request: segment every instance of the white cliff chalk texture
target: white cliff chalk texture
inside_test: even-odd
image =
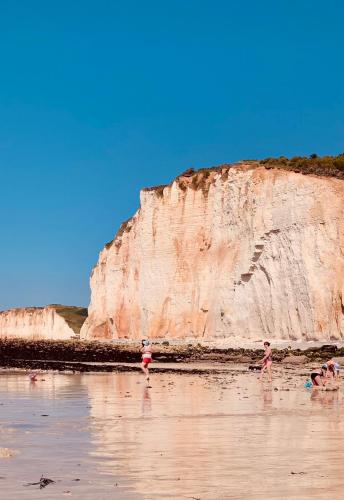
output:
[[[0,339],[7,339],[22,338],[28,340],[65,340],[79,335],[81,327],[87,315],[87,309],[70,306],[50,305],[45,307],[19,308],[0,312]]]
[[[81,331],[81,337],[91,339],[139,338],[144,335],[154,338],[190,339],[207,340],[225,338],[256,340],[265,338],[291,340],[335,340],[344,338],[344,182],[340,179],[310,175],[242,163],[180,175],[170,186],[141,190],[141,207],[131,220],[123,224],[115,239],[103,249],[91,277],[91,300],[88,317]]]

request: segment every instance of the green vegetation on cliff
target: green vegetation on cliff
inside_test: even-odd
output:
[[[179,188],[184,192],[188,189],[197,190],[202,190],[206,196],[212,181],[209,181],[211,173],[216,172],[220,173],[223,180],[227,180],[230,169],[241,165],[246,165],[253,169],[264,166],[267,169],[279,169],[307,175],[311,175],[333,177],[344,180],[344,152],[336,156],[320,156],[313,154],[307,157],[297,156],[290,158],[283,156],[276,158],[271,157],[260,160],[245,160],[232,164],[226,163],[221,165],[195,170],[191,167],[178,176],[169,184],[143,188],[144,192],[153,192],[157,198],[163,198],[165,188],[171,186],[173,182],[177,182]],[[130,232],[132,226],[129,219],[123,223],[114,239],[105,245],[105,248],[109,250],[115,242],[117,249],[121,248],[122,236],[126,233]]]
[[[195,190],[200,189],[207,190],[209,186],[208,178],[212,172],[222,172],[222,177],[225,181],[228,175],[228,172],[231,168],[242,165],[248,165],[252,168],[263,167],[270,169],[276,168],[303,174],[310,174],[320,176],[337,177],[335,178],[344,179],[344,152],[336,156],[325,156],[321,157],[316,154],[312,154],[307,157],[297,156],[290,158],[283,156],[276,158],[271,157],[260,160],[245,160],[232,164],[226,163],[218,166],[196,169],[190,168],[178,176],[175,180],[184,192],[188,187]],[[158,197],[162,197],[164,188],[172,185],[171,184],[156,186],[142,189],[148,193],[149,191],[154,192]],[[185,182],[190,178],[192,182]]]
[[[320,157],[315,154],[313,154],[308,157],[303,157],[297,156],[290,159],[286,157],[282,156],[278,158],[267,158],[258,162],[268,168],[279,168],[305,174],[310,174],[322,176],[329,176],[344,179],[344,153],[336,156],[328,156]]]
[[[77,334],[79,334],[82,326],[87,317],[88,313],[87,308],[77,307],[73,306],[57,305],[53,304],[49,307],[53,307],[59,315],[63,317],[70,328]]]

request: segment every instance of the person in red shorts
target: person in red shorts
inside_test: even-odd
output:
[[[142,347],[141,351],[142,355],[142,361],[141,366],[142,370],[146,376],[147,383],[149,380],[149,365],[152,361],[152,347],[149,341],[150,340],[142,340]]]

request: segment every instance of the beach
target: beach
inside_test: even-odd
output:
[[[258,375],[243,364],[195,364],[196,374],[188,364],[168,364],[166,373],[155,371],[161,364],[153,364],[150,389],[139,372],[105,373],[70,373],[53,371],[39,372],[37,382],[31,384],[24,370],[3,370],[0,377],[0,471],[2,494],[8,500],[23,498],[30,500],[67,497],[99,500],[111,498],[128,499],[235,499],[243,496],[248,499],[291,499],[326,498],[330,486],[332,498],[340,498],[344,483],[342,476],[342,445],[344,426],[341,417],[343,399],[341,391],[331,392],[309,391],[303,385],[312,366],[275,366],[273,384],[257,382]],[[41,477],[54,481],[40,489],[39,481]]]
[[[110,342],[85,341],[75,340],[71,341],[14,339],[1,338],[0,343],[0,368],[21,368],[31,370],[52,370],[82,372],[140,371],[138,364],[141,360],[141,345],[139,341],[124,341],[118,340]],[[250,364],[259,364],[264,354],[263,343],[245,341],[241,344],[237,341],[231,342],[220,340],[201,343],[195,339],[191,342],[153,339],[152,343],[154,352],[155,369],[162,372],[168,371],[168,363],[178,364],[173,369],[181,372],[185,371],[182,364],[190,365],[197,371],[196,364],[209,364],[209,370],[213,371],[213,363],[219,363],[224,366],[229,363]],[[297,365],[311,363],[322,363],[335,356],[340,363],[344,360],[344,351],[343,342],[310,342],[281,341],[272,343],[274,360],[278,363]]]

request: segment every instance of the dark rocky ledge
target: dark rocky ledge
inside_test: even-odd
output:
[[[29,341],[18,339],[1,339],[0,344],[0,366],[4,368],[17,368],[54,370],[93,371],[126,371],[138,369],[127,365],[116,366],[113,364],[128,363],[137,363],[141,361],[140,344],[121,344],[79,341]],[[154,360],[160,363],[198,363],[202,362],[213,363],[241,363],[245,364],[258,363],[264,353],[262,349],[215,349],[198,345],[168,345],[168,341],[154,345]],[[333,357],[344,357],[344,348],[338,348],[334,345],[324,345],[320,347],[312,347],[306,350],[292,349],[272,350],[275,363],[305,364],[309,362],[321,363]],[[103,366],[95,363],[103,363]]]

